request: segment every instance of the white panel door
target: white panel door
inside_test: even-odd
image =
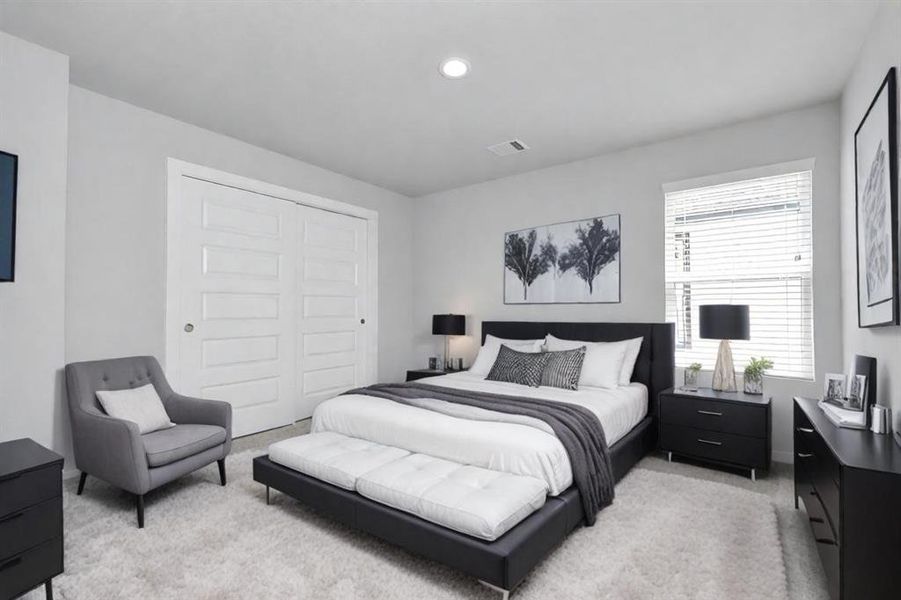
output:
[[[295,204],[289,201],[183,176],[181,186],[180,228],[181,232],[179,313],[183,322],[178,341],[179,391],[186,394],[229,402],[233,407],[233,435],[240,436],[292,423],[294,414],[296,330],[295,311],[297,245]]]
[[[297,419],[308,418],[320,402],[351,388],[367,384],[367,331],[365,310],[368,304],[368,288],[367,224],[363,219],[298,205],[298,279],[297,311],[299,332],[297,346],[298,395],[295,414]]]

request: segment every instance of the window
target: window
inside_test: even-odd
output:
[[[700,339],[698,333],[698,306],[706,304],[734,303],[750,305],[751,340],[731,343],[737,371],[752,357],[768,356],[775,363],[770,375],[810,379],[814,377],[813,337],[811,208],[812,194],[812,169],[802,170],[794,163],[783,167],[776,174],[747,178],[711,185],[687,187],[679,184],[665,187],[665,288],[667,321],[676,323],[676,364],[683,367],[695,362],[703,363],[705,369],[713,369],[718,344],[717,340]]]

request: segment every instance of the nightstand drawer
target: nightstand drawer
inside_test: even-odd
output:
[[[753,406],[673,395],[662,396],[661,408],[661,420],[666,423],[701,429],[754,437],[764,437],[767,432],[767,409],[762,406]]]
[[[57,465],[52,465],[47,467],[25,472],[8,479],[0,480],[0,517],[5,516],[54,497],[61,496],[61,468]]]
[[[60,535],[62,519],[62,497],[57,497],[25,509],[0,517],[0,562],[21,552]]]
[[[765,468],[767,464],[767,445],[764,439],[675,425],[669,425],[661,430],[660,446],[663,450],[694,457],[709,459],[754,468]]]
[[[7,559],[0,560],[0,598],[14,598],[63,572],[63,541],[60,536],[38,546]]]

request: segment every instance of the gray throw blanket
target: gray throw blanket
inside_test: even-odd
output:
[[[594,413],[580,406],[552,401],[447,388],[417,383],[399,384],[378,384],[349,391],[345,394],[362,394],[386,399],[405,404],[418,406],[412,399],[429,398],[504,413],[528,416],[542,421],[550,427],[561,442],[569,457],[575,485],[580,493],[586,523],[593,526],[598,511],[612,503],[614,496],[614,481],[608,449],[602,425]]]

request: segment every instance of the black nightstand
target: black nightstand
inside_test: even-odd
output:
[[[406,381],[408,382],[430,377],[440,376],[454,373],[463,372],[459,370],[450,371],[431,369],[418,369],[416,370],[408,370],[406,376]],[[467,369],[463,369],[464,372]]]
[[[47,600],[53,600],[51,578],[63,572],[63,564],[62,457],[27,438],[0,443],[0,598],[14,598],[42,584],[44,584]]]
[[[696,391],[687,391],[676,388],[664,391],[659,395],[659,448],[668,453],[668,459],[672,461],[673,454],[730,466],[750,469],[751,479],[756,481],[757,470],[769,470],[771,456],[771,403],[769,397],[738,392],[721,392],[703,388]]]

